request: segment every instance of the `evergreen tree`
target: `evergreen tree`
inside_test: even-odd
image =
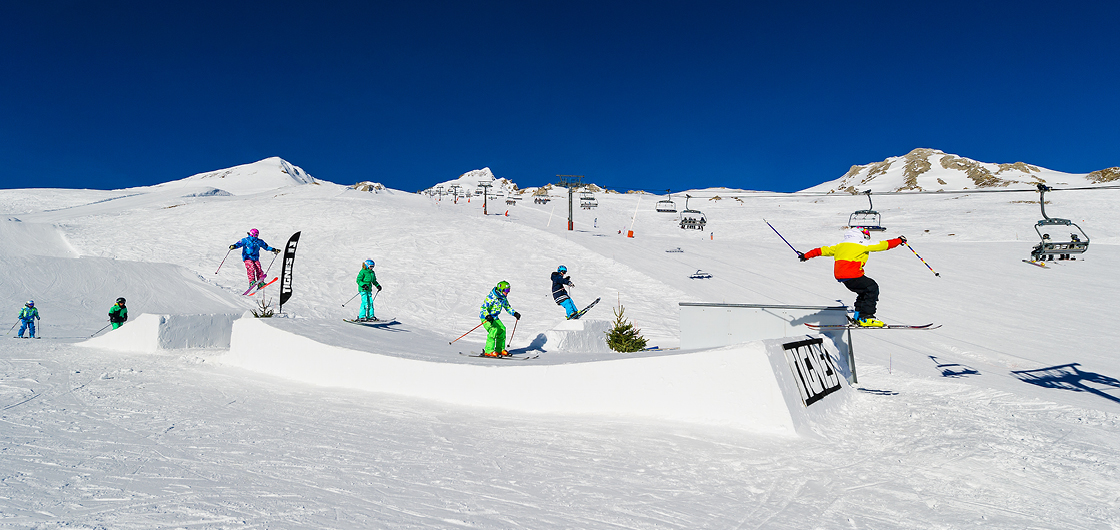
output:
[[[646,339],[640,335],[640,330],[624,318],[624,307],[620,304],[617,310],[614,311],[616,318],[613,329],[606,333],[608,346],[613,350],[619,352],[635,352],[643,350],[646,346]]]

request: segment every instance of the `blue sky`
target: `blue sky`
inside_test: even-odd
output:
[[[45,1],[0,3],[0,168],[0,187],[116,188],[152,184],[279,155],[319,178],[345,184],[369,179],[412,192],[483,166],[526,187],[551,182],[557,174],[581,174],[607,187],[657,190],[720,186],[791,192],[842,176],[852,164],[866,164],[925,146],[987,162],[1027,162],[1060,171],[1083,173],[1120,164],[1120,41],[1115,36],[1120,4],[1113,2],[581,2],[150,2]]]

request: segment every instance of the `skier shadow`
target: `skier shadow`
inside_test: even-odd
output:
[[[929,358],[936,364],[936,368],[941,369],[943,377],[947,377],[951,378],[956,377],[963,377],[971,375],[980,375],[979,371],[971,367],[955,363],[940,363],[936,356],[930,355]]]
[[[365,324],[369,327],[373,328],[380,329],[392,332],[411,332],[406,329],[400,329],[389,326],[398,326],[402,323],[396,320],[391,321],[378,323]]]
[[[543,347],[547,340],[546,335],[540,332],[527,347],[511,349],[508,351],[513,354],[523,354],[532,351],[545,352]]]
[[[1061,365],[1033,370],[1014,371],[1010,372],[1024,382],[1047,388],[1061,389],[1079,392],[1087,392],[1120,404],[1120,397],[1110,395],[1101,389],[1090,386],[1089,383],[1109,387],[1113,389],[1120,389],[1120,380],[1100,374],[1079,370],[1079,363],[1072,363]]]

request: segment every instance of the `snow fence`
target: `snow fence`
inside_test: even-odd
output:
[[[471,406],[492,407],[541,414],[592,414],[650,418],[731,427],[770,434],[791,435],[812,433],[816,422],[846,399],[849,388],[836,366],[837,353],[819,336],[757,341],[697,351],[637,354],[574,362],[566,361],[564,352],[551,350],[530,361],[509,361],[463,357],[451,352],[447,359],[422,360],[325,344],[250,317],[234,322],[230,351],[221,361],[225,364],[312,384],[398,394]]]
[[[142,353],[153,353],[159,350],[166,350],[188,348],[217,348],[224,349],[230,347],[233,322],[241,316],[237,314],[197,314],[189,315],[149,314],[145,313],[129,321],[119,328],[82,342],[77,345],[120,351]]]

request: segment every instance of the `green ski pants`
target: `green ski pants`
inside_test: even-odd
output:
[[[500,352],[505,350],[506,334],[506,328],[500,319],[494,319],[493,322],[483,320],[483,327],[488,333],[486,343],[484,349],[484,353],[495,352]]]

